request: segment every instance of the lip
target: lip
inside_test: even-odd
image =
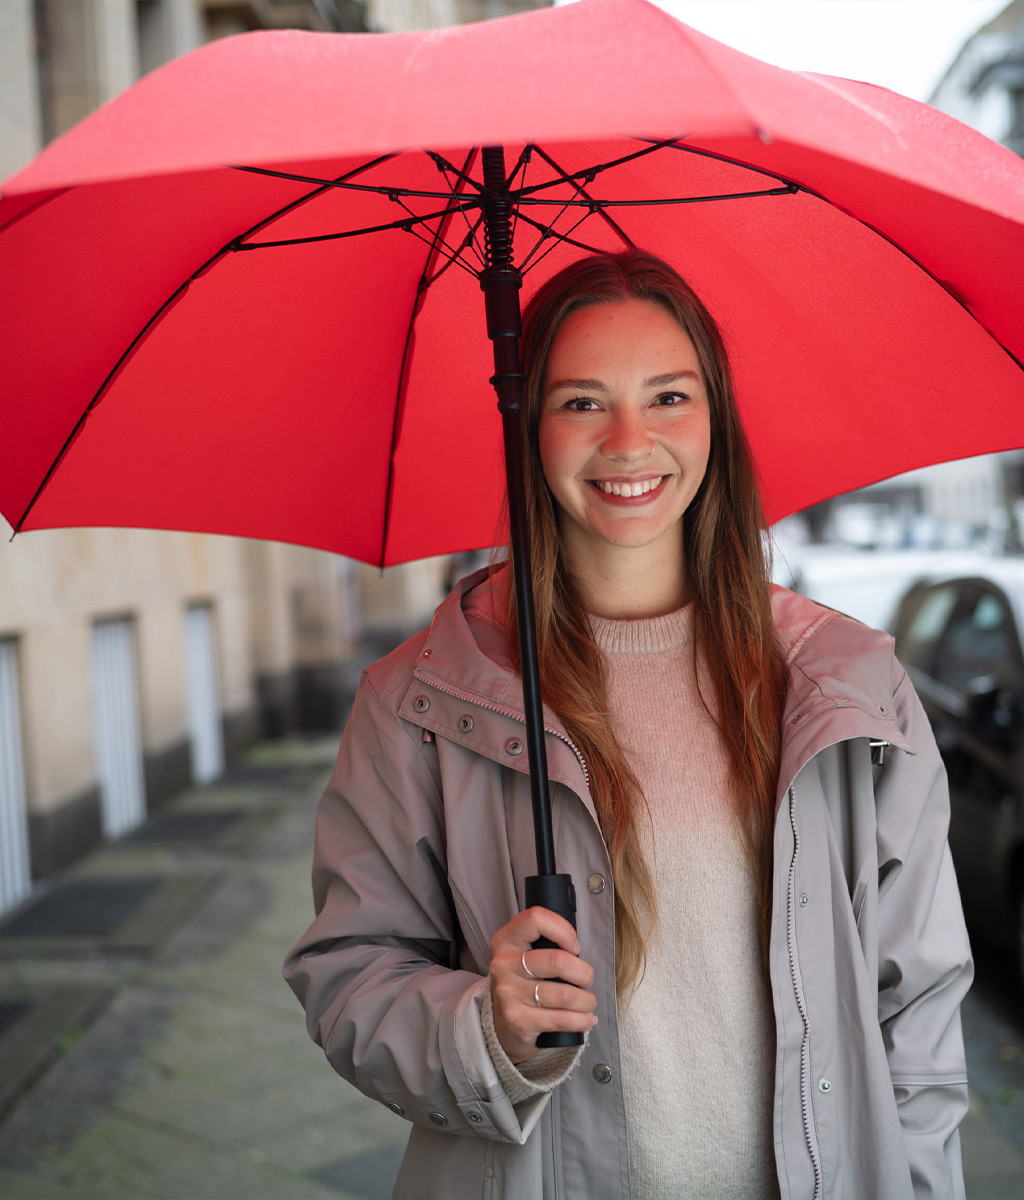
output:
[[[596,477],[588,480],[588,482],[595,483],[602,483],[606,482],[623,484],[624,483],[641,483],[647,480],[657,479],[665,477],[666,472],[650,472],[646,474]]]

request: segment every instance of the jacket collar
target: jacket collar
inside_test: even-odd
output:
[[[399,710],[401,716],[449,737],[524,774],[529,770],[526,754],[508,754],[508,736],[521,737],[525,717],[522,682],[512,667],[507,651],[506,617],[509,575],[503,569],[492,575],[487,567],[461,580],[434,613],[434,619],[419,650],[412,681]],[[587,765],[556,713],[544,704],[543,713],[545,729],[558,740],[547,739],[548,778],[564,784],[580,795],[593,813]],[[484,721],[475,720],[471,729],[463,730],[454,716],[469,704],[485,709]],[[443,695],[425,713],[415,705],[424,683]]]
[[[893,698],[895,675],[892,638],[800,595],[776,586],[772,598],[772,615],[789,670],[783,721],[783,743],[779,795],[783,795],[803,765],[823,748],[841,741],[862,737],[886,742],[910,754],[914,752],[898,722]],[[521,681],[513,670],[506,651],[507,571],[483,569],[461,580],[436,611],[413,673],[419,681],[522,718],[523,700]],[[560,719],[545,705],[544,716],[547,729],[571,745]]]

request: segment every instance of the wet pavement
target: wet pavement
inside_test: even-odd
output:
[[[61,885],[51,888],[49,915],[14,929],[0,926],[0,1198],[237,1197],[377,1198],[389,1196],[408,1130],[407,1124],[336,1077],[306,1034],[300,1008],[279,975],[282,958],[312,914],[308,878],[314,807],[335,755],[336,739],[262,743],[232,772],[214,785],[184,793],[148,824],[146,832],[91,854],[64,882],[91,885],[94,908],[86,929],[61,924]],[[1024,1019],[1008,981],[983,958],[981,980],[964,1011],[973,1081],[972,1108],[962,1131],[969,1197],[1024,1198]],[[119,924],[101,906],[110,893],[132,897],[132,914]]]
[[[184,874],[204,881],[173,934],[142,910],[131,919],[137,930],[131,947],[115,945],[117,936],[68,937],[22,939],[23,953],[0,928],[0,1004],[23,1006],[0,1036],[0,1079],[12,1077],[11,1053],[5,1061],[3,1044],[35,1041],[35,1062],[22,1062],[22,1089],[0,1122],[0,1197],[388,1197],[409,1129],[404,1121],[362,1096],[333,1073],[306,1034],[300,1007],[280,976],[282,958],[312,914],[308,880],[314,807],[336,751],[336,739],[322,742],[286,742],[258,747],[242,775],[181,796],[166,814],[220,814],[220,841],[161,840],[153,834],[102,849],[75,872],[75,879],[150,879]]]

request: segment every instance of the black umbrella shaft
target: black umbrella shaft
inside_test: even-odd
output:
[[[488,264],[480,282],[485,296],[488,337],[492,340],[495,374],[492,379],[502,417],[508,496],[511,550],[513,563],[528,753],[537,850],[537,870],[540,875],[555,874],[555,864],[533,596],[531,561],[522,460],[521,419],[524,380],[519,360],[521,273],[512,265],[511,203],[506,184],[503,149],[491,147],[481,150],[486,195],[484,209]]]
[[[523,474],[521,424],[524,382],[519,360],[521,274],[512,264],[512,205],[506,181],[503,149],[491,147],[482,149],[487,266],[480,279],[485,296],[488,335],[492,341],[496,375],[492,378],[502,416],[508,495],[508,503],[526,727],[537,856],[537,875],[525,878],[525,906],[539,905],[558,913],[575,926],[576,920],[575,895],[570,875],[556,873],[532,585],[532,575]],[[538,1048],[582,1045],[583,1034],[547,1031],[538,1037]],[[556,944],[543,937],[533,944],[536,949]]]

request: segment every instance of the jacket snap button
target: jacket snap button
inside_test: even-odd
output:
[[[475,1124],[482,1121],[482,1117],[480,1113],[474,1110],[469,1110],[466,1115],[469,1121]]]
[[[391,1111],[399,1116],[405,1116],[405,1111],[402,1105],[393,1101],[385,1102],[385,1106]]]
[[[414,710],[418,713],[426,712],[430,706],[430,700],[424,694],[416,697],[413,703]]]
[[[887,715],[887,708],[885,705],[879,704],[878,707],[879,712],[883,715]]]
[[[612,1078],[612,1070],[606,1063],[598,1063],[593,1069],[593,1076],[596,1081],[600,1083],[608,1083]]]
[[[431,657],[432,653],[432,650],[428,648],[422,652],[422,657],[427,658]]]
[[[805,907],[808,902],[808,897],[805,892],[801,892],[798,898],[798,902],[800,907]]]
[[[818,1090],[823,1093],[829,1092],[832,1088],[832,1084],[830,1080],[826,1078],[821,1078],[818,1083]]]
[[[606,884],[604,876],[599,873],[592,873],[588,879],[588,888],[591,893],[596,895],[604,891]]]
[[[462,733],[468,733],[472,731],[474,727],[474,723],[473,718],[467,715],[463,715],[459,720],[459,728]]]
[[[447,1126],[448,1120],[441,1112],[432,1112],[428,1114],[431,1122],[438,1126]]]
[[[511,756],[516,756],[521,755],[524,749],[524,744],[521,739],[513,737],[507,740],[505,744],[505,750]]]

